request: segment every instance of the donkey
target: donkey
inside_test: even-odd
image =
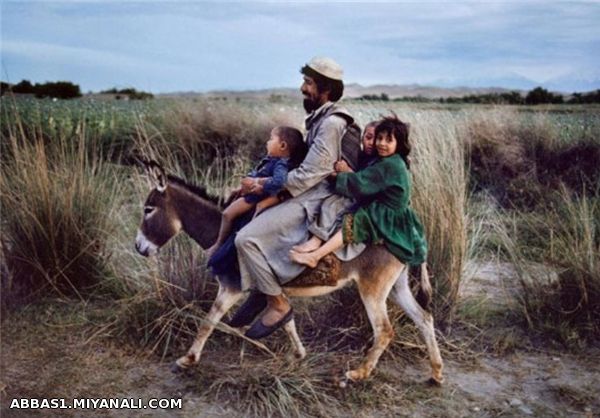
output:
[[[394,332],[388,316],[386,302],[389,294],[417,325],[426,343],[432,372],[429,384],[441,385],[443,381],[442,373],[443,365],[435,335],[432,315],[421,307],[412,295],[408,278],[408,268],[404,265],[381,245],[367,246],[364,252],[353,260],[341,263],[340,278],[334,286],[311,286],[301,287],[283,286],[284,293],[290,297],[312,297],[328,294],[355,281],[374,333],[374,341],[365,358],[358,368],[346,372],[340,380],[340,386],[345,386],[347,381],[359,381],[369,377],[380,357],[392,340]],[[154,162],[144,164],[154,186],[144,203],[142,224],[137,234],[135,247],[142,256],[154,256],[163,245],[183,230],[205,250],[216,241],[222,211],[208,196],[204,190],[173,176],[167,176],[162,168]],[[187,354],[179,358],[173,367],[174,371],[186,369],[198,363],[204,346],[215,327],[230,308],[238,302],[244,294],[239,287],[218,277],[219,287],[218,293]],[[284,327],[295,350],[296,358],[305,358],[306,351],[298,335],[293,318]],[[421,268],[420,283],[427,296],[431,296],[431,286],[426,268]]]

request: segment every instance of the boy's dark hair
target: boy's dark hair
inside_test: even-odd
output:
[[[303,161],[308,151],[308,147],[304,141],[302,133],[296,128],[285,126],[277,126],[275,130],[281,141],[285,142],[288,146],[290,155],[290,164],[289,162],[290,169],[295,168]]]
[[[305,75],[312,78],[315,82],[320,93],[327,91],[329,91],[329,100],[333,102],[339,101],[343,95],[344,87],[343,81],[339,80],[335,80],[328,78],[317,72],[307,65],[303,66],[300,71],[300,72]]]
[[[375,120],[367,123],[364,128],[363,134],[365,133],[368,128],[372,127],[376,128],[377,126],[380,122],[379,120]]]
[[[411,145],[409,141],[409,125],[401,121],[393,111],[392,115],[384,117],[375,128],[375,134],[376,138],[382,133],[393,135],[397,142],[396,153],[400,155],[405,162],[408,169],[410,169],[410,161],[408,157],[411,151]]]

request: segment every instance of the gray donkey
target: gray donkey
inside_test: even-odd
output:
[[[367,379],[375,367],[380,357],[393,338],[394,332],[388,317],[386,301],[390,292],[394,301],[402,308],[415,323],[422,334],[428,350],[432,372],[429,383],[439,385],[443,382],[442,370],[443,364],[436,339],[432,315],[421,307],[412,295],[408,280],[408,267],[403,264],[381,245],[371,245],[360,255],[353,260],[341,263],[340,278],[334,286],[284,286],[284,293],[290,297],[312,297],[328,294],[355,281],[374,333],[374,342],[360,366],[355,369],[347,371],[340,381],[340,386],[345,386],[346,382]],[[144,204],[142,224],[138,232],[135,245],[138,252],[145,256],[154,256],[163,245],[183,230],[205,250],[216,240],[221,218],[221,212],[218,206],[209,199],[205,191],[174,176],[167,176],[161,166],[154,162],[144,163],[154,186]],[[216,325],[230,308],[245,295],[236,285],[218,278],[219,290],[205,321],[199,328],[193,344],[186,354],[177,360],[174,369],[186,369],[198,363],[204,346]],[[297,358],[305,358],[306,351],[298,335],[293,318],[284,328],[294,347]],[[420,285],[427,295],[431,296],[431,287],[426,267],[421,269]]]

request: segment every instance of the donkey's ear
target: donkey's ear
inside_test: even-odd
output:
[[[138,153],[134,152],[132,152],[126,157],[125,162],[126,164],[136,166],[141,168],[145,170],[149,170],[148,169],[151,164],[151,161],[147,159]]]
[[[152,160],[153,161],[147,161],[145,165],[148,175],[154,186],[161,194],[166,190],[167,186],[167,177],[163,168],[156,161]]]

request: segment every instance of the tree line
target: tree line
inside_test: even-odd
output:
[[[492,93],[473,95],[467,95],[460,97],[452,97],[433,99],[426,98],[422,96],[397,98],[393,101],[420,102],[461,103],[486,104],[532,105],[545,104],[585,104],[600,103],[600,89],[585,93],[573,93],[567,99],[561,94],[555,94],[541,87],[536,87],[524,95],[517,91],[498,93]],[[368,94],[360,97],[364,100],[390,101],[389,95],[381,92],[381,95],[373,94]]]
[[[9,91],[10,91],[16,94],[31,94],[38,98],[49,97],[54,97],[63,99],[67,99],[81,97],[81,91],[79,86],[67,81],[48,82],[41,84],[39,83],[33,84],[28,80],[23,80],[17,84],[13,85],[3,82],[1,84],[2,95]]]
[[[0,95],[4,95],[7,91],[17,94],[31,94],[38,98],[53,97],[51,98],[68,99],[77,98],[82,96],[80,86],[68,81],[63,81],[40,83],[33,84],[28,80],[24,80],[14,85],[4,82],[0,82]],[[120,89],[112,88],[112,89],[101,91],[100,94],[113,94],[117,96],[121,96],[126,97],[132,100],[140,100],[153,98],[153,94],[146,92],[137,90],[133,88],[128,88]]]

